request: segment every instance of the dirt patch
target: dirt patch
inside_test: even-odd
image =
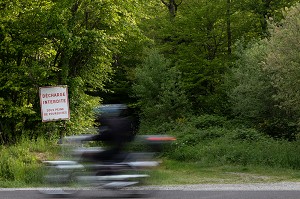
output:
[[[238,172],[226,172],[226,174],[228,174],[239,177],[240,178],[247,182],[248,181],[267,181],[273,179],[269,176],[263,176],[255,174],[251,174]]]

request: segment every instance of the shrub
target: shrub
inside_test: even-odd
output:
[[[300,158],[298,154],[300,153],[300,147],[299,142],[296,141],[290,142],[286,140],[276,140],[255,129],[232,125],[231,122],[224,119],[212,116],[199,117],[195,117],[179,127],[174,129],[168,133],[176,135],[177,139],[164,155],[169,158],[179,161],[188,162],[198,162],[204,165],[208,165],[219,166],[228,164],[229,165],[256,165],[296,169],[300,168]],[[208,122],[200,129],[196,127],[198,123],[194,121],[211,121],[210,119],[215,117],[212,121],[217,121],[214,126],[212,123]]]
[[[148,127],[154,124],[158,126],[165,122],[169,122],[176,119],[184,116],[188,109],[188,102],[182,88],[179,71],[174,67],[172,67],[170,61],[166,59],[156,50],[150,50],[142,65],[141,65],[136,68],[135,75],[136,80],[133,86],[133,91],[134,95],[138,98],[138,102],[141,110],[141,129],[144,126]]]
[[[193,124],[194,122],[195,127],[199,129],[203,128],[207,128],[213,126],[215,127],[216,126],[222,127],[226,122],[226,118],[225,118],[221,116],[215,115],[203,114],[205,115],[201,115],[198,117],[194,117],[192,120]]]
[[[24,171],[25,166],[25,162],[24,162],[17,157],[11,156],[11,153],[8,151],[3,151],[1,152],[0,169],[0,175],[2,179],[6,180],[17,181],[22,179],[25,173],[25,169]]]
[[[232,68],[232,75],[228,80],[228,91],[232,104],[232,109],[237,116],[249,121],[253,123],[255,127],[274,137],[285,138],[291,140],[295,139],[299,127],[300,96],[299,92],[300,62],[299,49],[300,29],[299,16],[300,5],[299,3],[284,12],[285,18],[279,23],[270,22],[270,38],[253,43],[244,49],[239,51],[240,55],[235,67]]]
[[[259,132],[255,129],[251,128],[236,128],[238,129],[231,130],[231,131],[228,136],[230,140],[242,141],[245,142],[245,141],[252,142],[256,142],[261,141],[267,139],[267,138],[263,133]]]
[[[35,140],[30,140],[23,138],[17,144],[9,146],[4,146],[0,147],[0,154],[1,152],[0,161],[0,181],[2,182],[13,183],[9,186],[16,186],[37,185],[41,184],[43,178],[44,170],[41,164],[41,161],[48,159],[50,154],[49,152],[52,151],[53,155],[57,153],[57,148],[51,140],[46,140],[42,138]]]

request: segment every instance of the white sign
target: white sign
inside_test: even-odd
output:
[[[68,91],[67,86],[63,85],[62,86],[44,87],[40,87],[39,92],[40,98],[41,112],[42,120],[43,122],[59,120],[69,120],[70,118],[69,104],[68,95]]]

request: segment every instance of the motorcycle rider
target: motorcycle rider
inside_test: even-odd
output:
[[[95,161],[108,162],[121,162],[125,157],[122,152],[127,143],[133,140],[135,135],[135,129],[136,125],[132,117],[129,113],[128,107],[123,104],[111,104],[109,105],[102,105],[96,109],[96,122],[101,124],[98,128],[98,134],[93,136],[88,139],[88,141],[100,141],[107,145],[105,150],[100,152],[96,154],[90,155],[89,158]],[[89,154],[85,154],[85,157],[89,156]]]

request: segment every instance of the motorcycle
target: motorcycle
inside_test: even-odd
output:
[[[105,150],[103,147],[91,147],[87,141],[91,135],[81,135],[77,136],[68,136],[62,139],[60,144],[62,148],[62,156],[64,157],[62,160],[44,161],[47,172],[44,178],[47,188],[39,191],[43,194],[51,197],[72,197],[84,188],[108,189],[119,195],[121,197],[132,197],[147,195],[132,189],[127,188],[141,185],[150,177],[148,171],[158,166],[161,163],[155,159],[155,154],[163,149],[165,145],[177,139],[173,138],[175,137],[164,135],[151,135],[137,136],[133,142],[141,144],[149,150],[135,152],[131,151],[124,152],[120,154],[121,158],[117,159],[119,161],[112,161],[104,162],[92,161],[88,158]]]

